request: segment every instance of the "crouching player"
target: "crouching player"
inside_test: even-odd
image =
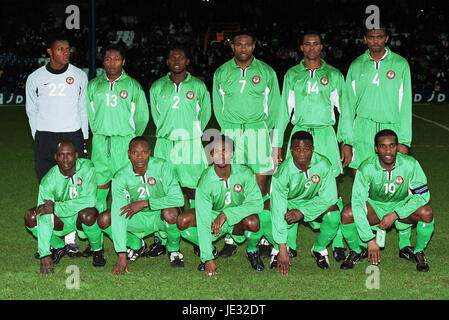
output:
[[[314,153],[313,138],[309,132],[299,131],[292,135],[290,149],[292,156],[286,159],[279,167],[272,179],[271,206],[272,210],[273,238],[278,245],[280,251],[273,250],[273,255],[270,267],[277,266],[277,270],[284,276],[288,275],[290,264],[290,257],[286,247],[288,229],[300,221],[310,222],[314,221],[320,223],[320,233],[311,251],[312,255],[315,259],[318,266],[323,269],[329,268],[327,247],[336,235],[340,221],[340,211],[337,205],[338,199],[336,181],[333,175],[332,166],[328,159],[318,153]]]
[[[100,227],[112,238],[115,250],[118,255],[118,260],[112,271],[112,274],[121,274],[128,273],[127,244],[134,250],[141,251],[142,243],[141,239],[157,231],[167,235],[167,247],[169,259],[173,267],[184,267],[183,256],[179,251],[180,233],[176,226],[176,221],[178,217],[179,207],[184,205],[184,200],[180,186],[168,162],[162,159],[150,157],[151,151],[148,141],[143,137],[139,136],[133,138],[129,144],[128,156],[130,160],[129,164],[121,168],[114,176],[112,180],[112,202],[111,211],[102,212],[99,222]],[[133,248],[129,242],[130,237],[138,240]]]
[[[78,229],[83,231],[87,237],[92,251],[94,266],[104,266],[106,262],[103,255],[102,233],[97,223],[98,212],[95,208],[96,196],[96,179],[95,170],[90,160],[79,158],[72,142],[63,141],[58,144],[55,155],[56,165],[45,175],[40,184],[39,188],[38,205],[35,211],[28,211],[25,220],[26,226],[38,240],[38,251],[40,258],[40,273],[54,272],[54,265],[69,251],[62,237]]]
[[[261,192],[257,184],[256,177],[252,170],[245,166],[230,163],[233,157],[234,147],[233,140],[225,136],[221,136],[212,143],[211,155],[214,164],[203,171],[197,186],[195,198],[196,208],[188,210],[179,216],[177,223],[183,237],[198,246],[201,263],[197,269],[205,272],[207,276],[213,276],[217,274],[216,265],[214,258],[218,255],[217,250],[213,245],[216,240],[228,233],[232,233],[238,242],[247,241],[247,256],[253,269],[261,272],[264,268],[256,247],[262,236],[258,215],[263,209],[263,202]]]
[[[352,191],[352,203],[347,205],[342,211],[341,217],[343,234],[351,250],[346,259],[341,265],[341,269],[351,269],[364,255],[359,246],[358,232],[362,241],[367,242],[368,258],[376,266],[380,261],[380,249],[371,227],[377,225],[381,229],[386,230],[394,224],[399,231],[407,229],[416,224],[417,234],[416,246],[414,249],[409,243],[400,248],[399,257],[416,262],[417,271],[425,272],[429,270],[424,254],[424,250],[430,239],[434,229],[434,221],[432,209],[428,203],[430,198],[426,177],[418,162],[412,157],[398,152],[398,137],[393,130],[382,130],[375,135],[375,150],[377,154],[366,159],[361,165],[356,174]]]

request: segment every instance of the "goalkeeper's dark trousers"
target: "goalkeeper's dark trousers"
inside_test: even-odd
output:
[[[56,163],[55,157],[54,157],[58,143],[62,141],[71,141],[75,145],[75,149],[80,158],[86,158],[83,147],[84,141],[82,130],[80,129],[75,132],[64,132],[60,133],[56,132],[40,131],[36,131],[35,136],[35,159],[36,169],[39,181],[40,182],[45,175]]]

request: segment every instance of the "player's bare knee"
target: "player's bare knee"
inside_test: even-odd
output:
[[[92,226],[95,222],[97,220],[98,214],[98,210],[95,208],[87,208],[80,211],[79,216],[82,223],[83,224],[87,226]]]
[[[430,205],[426,205],[420,208],[420,216],[422,221],[426,223],[431,223],[433,220],[433,210],[431,206]]]
[[[343,224],[349,224],[354,222],[353,214],[352,209],[350,205],[346,205],[341,212],[340,216],[342,225]]]
[[[111,210],[109,209],[98,215],[97,220],[97,222],[100,228],[103,230],[107,228],[111,225]]]
[[[179,215],[176,221],[177,227],[180,231],[186,230],[190,225],[192,220],[191,215],[190,215],[187,213],[183,213]]]
[[[27,211],[25,215],[25,225],[30,228],[36,227],[37,225],[37,221],[35,209],[36,208],[32,208],[28,210]]]
[[[254,214],[247,217],[243,220],[243,223],[246,231],[247,230],[253,232],[258,232],[260,229],[260,221],[257,215],[255,214]]]
[[[167,209],[163,209],[161,213],[162,217],[163,220],[165,221],[169,224],[175,224],[179,215],[179,213],[178,208],[165,208]]]

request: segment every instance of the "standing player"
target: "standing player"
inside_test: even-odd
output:
[[[287,120],[280,131],[280,136],[283,137],[285,128],[292,112],[293,113],[292,122],[294,126],[291,135],[298,131],[307,131],[313,136],[315,152],[325,156],[332,163],[332,175],[337,179],[342,172],[343,168],[349,164],[349,160],[345,159],[342,168],[340,153],[336,135],[333,127],[336,121],[334,107],[341,113],[341,105],[344,86],[344,78],[340,71],[325,62],[321,57],[323,47],[319,33],[314,31],[309,31],[304,34],[300,48],[304,55],[303,61],[289,69],[285,75],[282,94],[282,111],[289,114]],[[340,229],[333,243],[334,258],[340,262],[345,260],[343,241]],[[289,229],[288,245],[290,249],[296,249],[297,225]],[[344,119],[340,117],[338,126],[352,126],[353,120],[349,118]],[[338,204],[342,208],[341,197]],[[288,151],[286,158],[291,156]]]
[[[346,78],[345,101],[342,111],[343,117],[347,117],[344,112],[349,113],[349,118],[354,121],[353,127],[341,127],[344,145],[341,156],[345,159],[352,159],[349,166],[355,171],[365,159],[375,154],[373,142],[377,132],[384,129],[390,129],[395,131],[399,138],[398,151],[407,155],[412,139],[412,100],[410,70],[408,62],[404,58],[393,52],[386,45],[389,38],[385,25],[377,29],[367,29],[364,38],[368,48],[365,53],[354,60],[350,66]],[[411,228],[399,233],[399,248],[404,257],[409,256]]]
[[[208,167],[201,176],[196,192],[196,208],[188,210],[179,216],[177,223],[183,237],[198,246],[201,263],[198,268],[199,271],[205,270],[207,276],[217,275],[215,262],[216,250],[212,243],[227,233],[232,233],[238,242],[242,242],[247,238],[247,256],[250,261],[252,268],[258,271],[262,271],[264,267],[257,250],[257,245],[262,235],[258,214],[262,211],[263,207],[262,197],[252,170],[242,165],[230,164],[233,155],[234,145],[233,141],[225,136],[219,136],[212,144],[211,154],[214,164]]]
[[[129,246],[129,234],[133,234],[131,238],[142,238],[157,231],[167,234],[167,246],[170,262],[173,267],[184,267],[183,256],[179,251],[180,233],[176,225],[179,207],[184,205],[184,199],[178,182],[169,163],[162,159],[150,157],[151,151],[147,140],[140,136],[132,139],[129,144],[128,156],[130,161],[115,174],[112,181],[112,208],[99,216],[99,225],[104,231],[111,227],[107,233],[113,238],[114,248],[118,255],[118,260],[112,271],[112,274],[123,274],[128,271],[127,250],[127,243]],[[143,249],[134,247],[135,251],[142,253]],[[132,262],[138,257],[134,257]]]
[[[323,269],[329,268],[327,247],[336,235],[340,221],[340,211],[337,205],[337,190],[336,181],[332,169],[332,165],[326,157],[314,152],[314,140],[312,135],[305,131],[297,131],[292,135],[290,145],[291,156],[278,168],[272,179],[272,209],[273,237],[279,248],[279,253],[274,252],[270,267],[277,266],[277,270],[284,276],[288,275],[290,264],[290,258],[286,247],[288,228],[302,220],[306,222],[317,222],[321,223],[319,236],[311,250],[312,255],[315,259],[318,266]]]
[[[341,264],[341,269],[351,269],[354,265],[363,255],[359,246],[359,234],[362,241],[367,243],[368,257],[376,266],[380,261],[380,250],[370,226],[378,225],[379,229],[386,230],[394,224],[399,231],[410,227],[410,225],[416,225],[417,234],[416,247],[410,247],[411,255],[410,260],[415,260],[417,270],[424,272],[430,270],[424,255],[424,250],[430,240],[434,227],[433,211],[428,203],[430,198],[426,177],[420,165],[413,157],[399,153],[398,137],[394,131],[386,129],[377,133],[375,137],[375,150],[377,154],[369,157],[360,165],[356,174],[352,192],[352,204],[346,205],[341,214],[342,230],[351,250],[345,261]],[[399,253],[400,258],[404,257]]]
[[[185,192],[190,202],[190,207],[194,209],[195,190],[198,180],[202,172],[208,165],[201,139],[203,132],[211,116],[211,105],[209,92],[203,82],[190,74],[187,70],[189,59],[186,49],[179,45],[175,45],[169,50],[166,62],[170,72],[165,76],[155,81],[150,90],[150,101],[152,118],[156,126],[156,141],[154,156],[164,159],[172,164],[181,186]],[[165,243],[159,237],[155,236],[155,243],[150,247],[147,256],[152,257],[166,253]]]
[[[277,134],[281,124],[288,120],[282,120],[289,115],[280,111],[280,92],[276,73],[270,66],[254,57],[255,40],[252,34],[246,30],[242,30],[234,35],[231,47],[234,54],[233,58],[218,68],[214,74],[213,87],[213,106],[215,116],[221,128],[221,132],[234,140],[236,148],[234,155],[234,163],[245,164],[254,171],[260,189],[265,203],[264,209],[258,217],[262,220],[269,221],[269,209],[267,183],[268,173],[274,168],[273,159],[277,165],[282,161],[281,156],[282,138]],[[237,248],[233,243],[232,238],[228,237],[225,241],[225,245],[220,253],[220,257],[226,257],[235,253]],[[270,132],[274,128],[273,147],[270,139]]]
[[[85,104],[86,88],[88,80],[85,72],[69,63],[70,55],[70,45],[67,36],[63,34],[53,34],[48,37],[46,51],[50,58],[50,62],[29,75],[26,82],[26,111],[29,121],[32,136],[35,142],[35,163],[39,183],[45,174],[56,164],[54,157],[58,143],[63,140],[74,142],[76,152],[83,158],[87,158],[85,142],[88,138],[88,121]],[[66,243],[70,245],[69,254],[76,257],[79,253],[78,247],[75,243],[75,233],[66,236]],[[27,212],[32,213],[36,208],[32,208]]]
[[[97,174],[97,208],[100,214],[107,209],[107,198],[112,177],[120,168],[128,163],[127,152],[129,142],[135,136],[143,135],[149,119],[149,113],[147,100],[140,84],[134,79],[127,75],[123,68],[125,61],[125,50],[119,45],[111,44],[104,49],[103,60],[105,72],[90,81],[87,88],[87,111],[91,130],[93,134],[92,145],[92,161],[95,166]]]
[[[38,205],[35,212],[29,212],[25,217],[26,226],[38,240],[38,250],[40,258],[40,273],[53,272],[55,264],[67,253],[68,247],[60,237],[79,229],[83,230],[89,240],[90,246],[93,252],[93,266],[104,266],[106,262],[103,255],[102,233],[96,221],[99,212],[94,208],[96,190],[95,169],[90,160],[78,158],[78,154],[72,142],[63,141],[58,144],[54,157],[57,163],[44,177],[41,182],[39,188]]]

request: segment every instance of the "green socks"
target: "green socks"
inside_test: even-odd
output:
[[[357,253],[361,253],[361,249],[360,248],[361,242],[359,241],[359,237],[357,231],[357,229],[355,223],[351,223],[349,224],[340,224],[340,227],[343,235],[348,245],[349,249],[356,252]]]
[[[319,235],[314,245],[314,251],[319,252],[325,250],[335,236],[337,232],[338,227],[340,223],[340,211],[333,211],[328,213],[324,215],[323,220],[321,224],[320,231]]]
[[[246,230],[244,231],[244,235],[247,240],[247,252],[257,251],[257,246],[263,234],[262,229],[261,227],[258,232],[253,232]]]
[[[181,236],[187,240],[195,244],[195,245],[199,245],[197,227],[191,227],[181,231]]]
[[[426,223],[421,221],[417,223],[417,235],[416,246],[414,251],[415,255],[416,253],[424,250],[430,240],[431,237],[434,230],[434,218],[431,223]]]
[[[97,188],[97,202],[96,207],[99,213],[101,213],[107,210],[107,197],[109,192],[109,188],[107,189],[101,189]]]
[[[401,249],[407,246],[411,246],[410,238],[411,236],[411,226],[406,229],[402,230],[398,230],[399,242],[399,249]]]
[[[84,231],[87,236],[92,251],[101,250],[103,247],[103,239],[102,232],[97,223],[97,221],[95,221],[95,222],[92,226],[88,226],[84,224],[82,224],[83,231]]]
[[[174,252],[179,251],[179,247],[181,235],[181,233],[177,227],[176,223],[172,224],[167,224],[169,223],[165,222],[166,228],[167,237],[166,239],[167,247],[167,251],[170,252]]]

